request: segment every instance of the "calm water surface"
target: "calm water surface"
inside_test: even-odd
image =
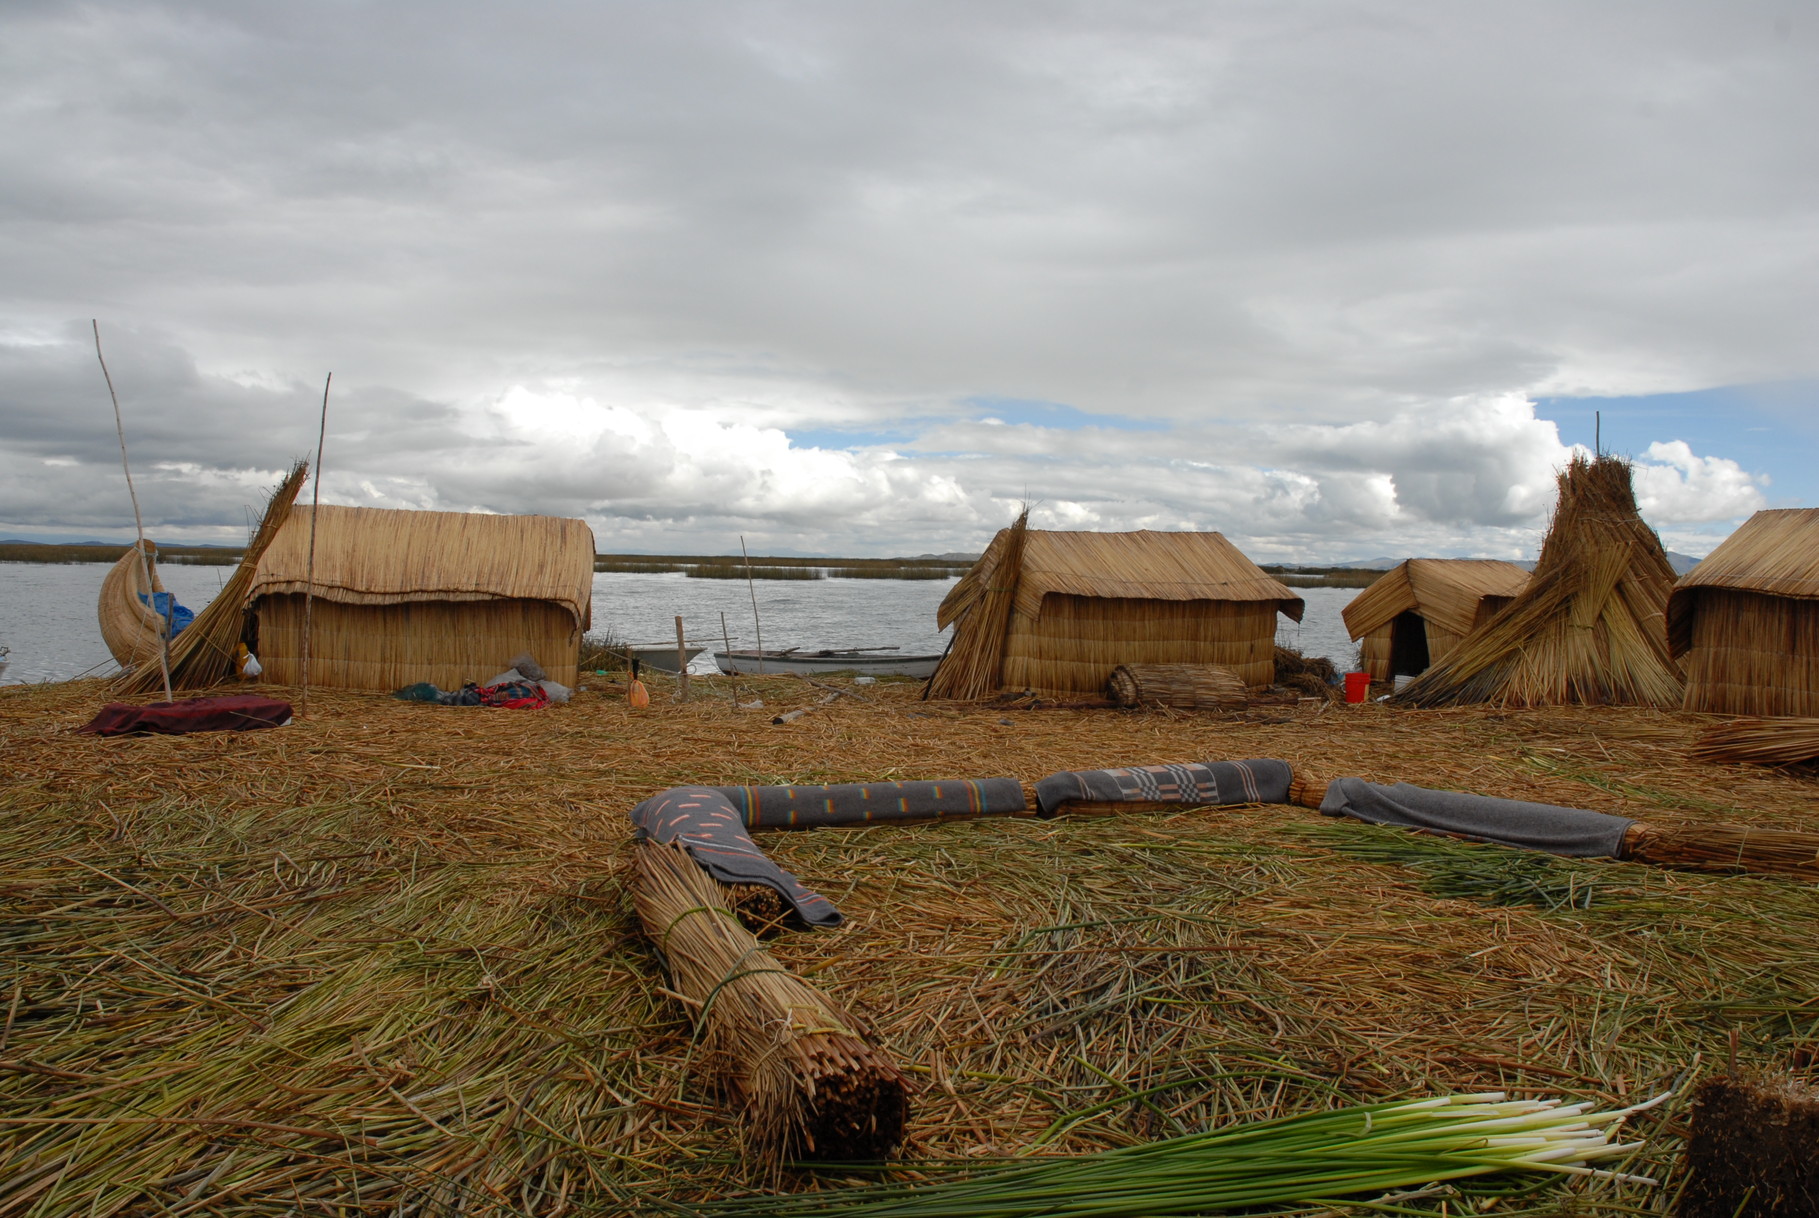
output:
[[[935,610],[954,580],[823,579],[755,581],[759,615],[765,647],[860,648],[894,646],[906,654],[940,653],[947,637],[935,629]],[[96,604],[107,563],[45,564],[0,562],[0,644],[11,649],[10,664],[0,683],[48,681],[111,671],[114,666],[97,627]],[[674,616],[681,614],[690,641],[722,648],[722,613],[733,647],[755,646],[752,599],[744,581],[692,579],[680,573],[651,574],[600,573],[593,580],[593,628],[630,643],[674,642]],[[1356,589],[1317,588],[1300,590],[1307,603],[1306,621],[1298,625],[1280,618],[1279,641],[1312,654],[1329,656],[1344,669],[1354,665],[1357,647],[1347,638],[1339,614]],[[184,605],[199,611],[219,590],[234,568],[166,563],[159,568],[161,578]],[[693,665],[699,672],[712,670],[705,653]]]

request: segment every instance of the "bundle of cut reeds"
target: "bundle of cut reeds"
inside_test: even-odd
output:
[[[646,931],[661,952],[675,989],[688,1007],[717,1074],[746,1113],[748,1141],[755,1153],[773,1161],[803,1158],[825,1161],[878,1160],[900,1143],[908,1108],[906,1077],[888,1057],[870,1043],[850,1014],[778,963],[739,922],[724,890],[678,847],[645,842],[637,851],[634,905]]]
[[[1668,651],[1664,608],[1676,578],[1656,534],[1643,522],[1636,507],[1628,462],[1602,455],[1591,461],[1577,456],[1559,476],[1559,501],[1530,583],[1512,602],[1473,630],[1451,654],[1428,669],[1394,697],[1398,703],[1425,707],[1486,702],[1518,706],[1558,705],[1571,703],[1678,706],[1683,692],[1682,674]]]
[[[1690,755],[1694,760],[1710,762],[1740,762],[1773,765],[1793,764],[1819,759],[1819,718],[1778,717],[1774,718],[1741,718],[1708,730],[1691,746]]]
[[[1185,664],[1126,664],[1115,667],[1108,681],[1108,693],[1122,706],[1169,707],[1183,709],[1224,709],[1245,706],[1248,700],[1246,686],[1236,672],[1224,666]]]
[[[995,542],[988,552],[997,551],[998,558],[990,570],[969,572],[944,599],[938,618],[938,625],[954,624],[955,639],[930,680],[927,697],[940,699],[975,700],[990,697],[1000,689],[1007,634],[1016,597],[1028,527],[1029,510],[1026,506],[1006,532],[1002,546]]]
[[[1819,881],[1819,833],[1728,825],[1655,826],[1637,822],[1624,834],[1623,859],[1682,870],[1782,874]]]
[[[1305,774],[1297,770],[1290,783],[1288,795],[1289,803],[1318,810],[1323,802],[1329,786],[1328,780]]]
[[[217,595],[170,644],[170,681],[173,689],[193,690],[211,687],[236,675],[236,649],[245,627],[245,596],[262,555],[287,518],[307,474],[307,462],[299,460],[272,495],[259,525],[235,571]],[[144,695],[161,688],[162,678],[158,667],[143,663],[117,681],[114,692],[125,695]]]

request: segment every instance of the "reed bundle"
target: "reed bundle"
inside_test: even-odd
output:
[[[1289,802],[1299,806],[1318,810],[1324,800],[1329,785],[1329,781],[1297,771],[1289,786]]]
[[[1246,706],[1248,699],[1247,686],[1232,669],[1216,665],[1166,664],[1129,664],[1116,666],[1108,683],[1108,693],[1123,707],[1167,707],[1181,709],[1227,709]]]
[[[1677,1212],[1683,1218],[1794,1218],[1819,1214],[1819,1088],[1793,1077],[1732,1074],[1704,1080],[1697,1086],[1692,1106],[1692,1130],[1685,1161],[1685,1187]]]
[[[1777,717],[1773,718],[1742,718],[1707,730],[1695,742],[1688,753],[1694,760],[1719,763],[1738,762],[1771,765],[1795,764],[1819,759],[1819,718]]]
[[[1649,825],[1638,822],[1626,833],[1623,849],[1624,859],[1683,870],[1792,875],[1819,881],[1819,833],[1735,825]]]
[[[637,851],[634,903],[645,930],[662,954],[673,985],[691,1011],[716,1073],[745,1111],[752,1150],[775,1163],[796,1158],[830,1161],[881,1160],[901,1141],[908,1108],[906,1076],[862,1032],[851,1015],[781,965],[740,924],[723,889],[678,848],[647,843]]]
[[[1027,505],[1008,529],[1002,531],[979,562],[945,597],[938,613],[938,626],[955,628],[954,640],[928,684],[928,698],[970,701],[990,697],[1000,690],[1006,640],[1021,574],[1028,533],[1028,509]]]
[[[1395,697],[1400,704],[1427,707],[1486,702],[1511,706],[1620,704],[1665,707],[1679,705],[1683,690],[1682,674],[1668,652],[1664,612],[1675,577],[1656,534],[1642,521],[1636,507],[1628,462],[1602,455],[1591,461],[1576,456],[1559,476],[1559,501],[1531,580],[1513,601],[1467,635],[1452,654],[1420,675]]]
[[[261,558],[291,514],[293,504],[307,474],[307,462],[299,461],[271,495],[258,527],[238,565],[215,598],[196,617],[189,627],[170,641],[170,679],[173,689],[192,690],[209,688],[237,675],[236,649],[246,629],[246,600]],[[123,695],[145,695],[161,688],[161,677],[154,665],[142,664],[116,681],[114,691]]]

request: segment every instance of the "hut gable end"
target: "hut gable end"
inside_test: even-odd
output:
[[[1349,633],[1354,640],[1385,626],[1401,613],[1411,611],[1448,632],[1463,636],[1475,625],[1485,597],[1514,598],[1527,586],[1529,574],[1517,565],[1497,560],[1469,559],[1409,559],[1386,573],[1353,599],[1341,612]]]

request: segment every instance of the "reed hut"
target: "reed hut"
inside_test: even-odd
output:
[[[1030,530],[1025,512],[1012,527],[1001,531],[971,570],[951,590],[938,609],[938,626],[955,630],[948,654],[930,682],[930,697],[966,699],[988,697],[1002,690],[1028,690],[1048,696],[1077,696],[1102,692],[1116,667],[1129,664],[1223,665],[1248,685],[1268,685],[1274,678],[1274,643],[1278,612],[1300,621],[1305,603],[1289,588],[1268,576],[1219,533],[1142,531],[1114,533]]]
[[[1528,584],[1528,573],[1513,564],[1496,560],[1464,559],[1409,559],[1388,571],[1347,604],[1341,614],[1351,638],[1360,642],[1362,666],[1373,682],[1390,682],[1397,675],[1416,675],[1450,655],[1470,632],[1513,601]]]
[[[300,684],[306,589],[313,587],[310,681],[329,687],[390,690],[424,680],[448,689],[496,675],[522,652],[533,656],[552,680],[575,684],[580,640],[590,620],[594,543],[589,526],[577,519],[322,506],[294,509],[260,562],[245,601],[256,618],[256,649],[270,682]],[[310,573],[311,516],[316,518],[313,580]]]
[[[1686,671],[1685,710],[1757,716],[1819,716],[1819,508],[1760,510],[1676,584],[1666,611],[1669,647]]]
[[[1684,681],[1667,645],[1665,609],[1675,576],[1656,534],[1642,521],[1635,502],[1628,462],[1602,454],[1594,460],[1576,456],[1558,476],[1559,500],[1532,577],[1512,602],[1467,635],[1451,654],[1414,679],[1397,698],[1404,705],[1431,706],[1486,702],[1504,705],[1620,704],[1666,707],[1680,704]]]

